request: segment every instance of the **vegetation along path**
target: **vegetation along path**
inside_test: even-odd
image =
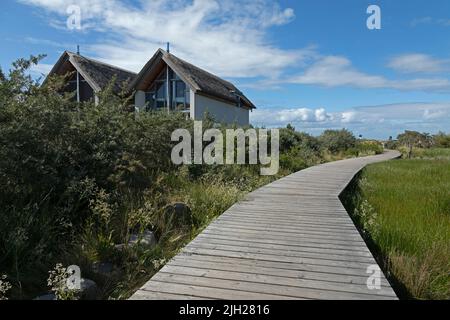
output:
[[[133,295],[130,299],[397,299],[395,293],[381,272],[381,287],[371,289],[367,286],[368,270],[377,264],[338,197],[357,172],[370,163],[393,159],[401,155],[394,150],[380,155],[350,159],[323,164],[300,171],[269,184],[251,193],[242,201],[234,205],[211,224]]]

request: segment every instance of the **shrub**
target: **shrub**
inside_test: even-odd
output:
[[[319,137],[319,141],[324,149],[329,151],[334,154],[339,152],[343,152],[356,146],[356,139],[352,133],[346,129],[340,130],[325,130]]]
[[[381,143],[377,141],[371,140],[358,140],[356,144],[357,154],[358,156],[365,155],[372,155],[379,154],[383,153],[383,147]]]
[[[8,300],[8,298],[6,296],[7,292],[11,289],[12,286],[11,285],[7,280],[7,276],[6,275],[2,275],[1,277],[0,275],[0,300]]]

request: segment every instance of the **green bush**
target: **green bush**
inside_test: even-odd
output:
[[[18,296],[39,286],[41,275],[78,241],[77,236],[95,215],[94,208],[89,204],[98,200],[100,191],[107,195],[103,205],[111,207],[111,228],[107,231],[98,226],[94,233],[99,235],[99,247],[103,247],[107,238],[119,240],[126,232],[115,223],[122,221],[127,208],[128,196],[141,193],[151,187],[162,172],[174,172],[177,168],[169,161],[173,143],[170,141],[171,133],[176,128],[190,128],[191,124],[180,115],[142,113],[137,116],[128,111],[127,100],[113,96],[109,87],[100,94],[100,103],[96,106],[92,101],[78,105],[72,102],[69,94],[59,95],[64,78],[51,79],[45,86],[40,86],[25,74],[26,69],[37,59],[33,58],[31,62],[24,60],[17,62],[8,77],[2,76],[0,83],[0,177],[3,184],[0,190],[0,243],[1,269],[9,275]],[[92,225],[105,226],[105,221],[95,221]],[[24,279],[24,275],[35,275],[36,279]]]
[[[334,154],[341,152],[347,151],[349,149],[355,148],[357,142],[355,136],[351,132],[346,129],[342,129],[340,130],[325,130],[319,137],[319,141],[322,147],[330,152]]]

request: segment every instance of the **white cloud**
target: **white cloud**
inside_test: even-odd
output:
[[[312,84],[321,85],[329,87],[342,86],[348,85],[367,88],[374,88],[383,86],[386,81],[383,77],[368,75],[358,71],[351,65],[351,61],[344,57],[334,56],[327,56],[322,58],[305,70],[304,73],[291,79],[289,82],[301,84]]]
[[[300,130],[318,134],[322,131],[329,128],[338,129],[345,127],[353,131],[366,137],[385,137],[391,135],[395,136],[405,130],[415,130],[432,132],[436,132],[440,130],[450,132],[450,102],[444,102],[442,103],[408,103],[373,106],[359,107],[351,108],[344,111],[334,112],[327,111],[325,108],[292,108],[288,109],[276,108],[257,109],[251,113],[251,123],[258,126],[273,127],[283,127],[290,123]]]
[[[178,56],[224,77],[269,77],[279,74],[286,68],[301,62],[305,54],[304,50],[282,50],[270,44],[266,39],[268,28],[288,23],[296,16],[291,8],[283,8],[278,4],[268,0],[247,0],[238,2],[231,0],[196,0],[192,1],[182,0],[165,0],[143,1],[135,5],[115,0],[81,0],[76,2],[82,9],[82,25],[87,24],[92,28],[105,34],[105,40],[88,47],[88,53],[106,62],[137,71],[145,64],[158,47],[164,47],[164,43],[168,41],[172,43],[172,49]],[[74,2],[70,0],[19,0],[23,3],[43,8],[50,12],[59,14],[62,21],[66,19],[66,8]]]
[[[46,76],[51,70],[53,67],[53,65],[51,64],[40,63],[37,65],[33,65],[29,70],[30,74],[36,77]]]
[[[307,123],[324,122],[330,121],[334,118],[333,114],[329,113],[323,108],[312,109],[310,108],[302,108],[280,109],[267,109],[258,109],[254,110],[251,114],[251,119],[252,123],[261,125],[274,126],[281,125],[283,126],[289,123],[296,123],[303,122]]]
[[[81,7],[83,32],[94,30],[102,35],[102,41],[82,47],[82,53],[114,65],[138,72],[159,47],[164,47],[167,41],[171,42],[173,52],[178,56],[185,59],[222,77],[235,78],[249,78],[254,80],[250,86],[262,88],[279,87],[286,83],[332,87],[347,86],[366,89],[387,88],[408,91],[419,91],[450,92],[450,81],[447,76],[429,78],[389,79],[382,75],[374,75],[357,69],[348,58],[340,56],[321,55],[312,47],[293,50],[281,49],[270,42],[269,29],[292,21],[296,17],[292,8],[284,8],[279,4],[270,0],[143,0],[133,4],[129,1],[109,0],[80,0],[75,3]],[[406,71],[422,72],[434,72],[442,67],[442,62],[424,55],[397,56],[391,63],[392,67]],[[17,0],[25,4],[42,8],[49,12],[49,22],[59,28],[65,25],[67,7],[73,4],[74,0]]]
[[[424,113],[423,114],[423,118],[427,120],[438,119],[444,117],[449,114],[448,110],[443,109],[439,109],[435,110],[425,109]]]
[[[357,113],[354,111],[346,111],[341,113],[341,122],[344,123],[350,123],[355,121],[357,117]]]
[[[445,71],[449,69],[450,60],[437,59],[425,54],[413,53],[415,54],[406,54],[397,56],[391,59],[388,64],[389,67],[397,71],[405,73],[437,73]]]
[[[392,80],[382,76],[372,75],[359,71],[354,67],[349,59],[339,56],[325,56],[319,58],[300,75],[293,76],[283,82],[299,84],[318,85],[328,87],[349,86],[359,88],[388,88],[406,91],[429,91],[446,92],[450,91],[450,80],[446,78],[420,78],[401,80]]]
[[[324,122],[333,119],[333,117],[331,114],[327,113],[325,109],[323,108],[319,108],[321,109],[316,109],[314,115],[315,113],[315,120],[319,122]]]

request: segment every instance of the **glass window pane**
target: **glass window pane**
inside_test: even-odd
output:
[[[186,96],[185,95],[185,91],[186,87],[184,82],[182,81],[176,81],[176,96],[177,98]]]
[[[158,100],[157,102],[156,100],[156,108],[160,109],[161,108],[165,108],[165,101]]]
[[[164,82],[159,82],[159,81],[155,83],[156,87],[156,98],[159,99],[165,99],[166,97],[166,92],[165,87],[166,87]]]

